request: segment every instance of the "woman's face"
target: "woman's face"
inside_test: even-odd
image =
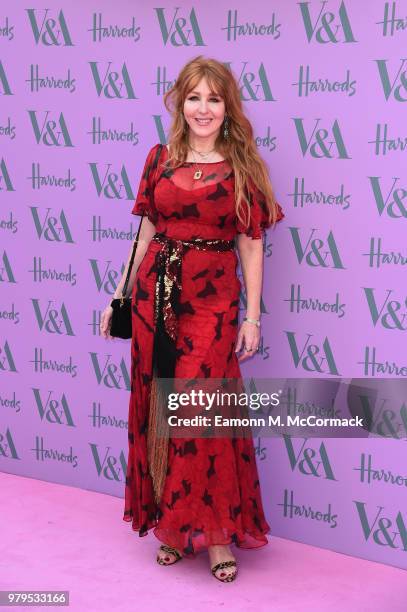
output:
[[[212,93],[205,78],[202,78],[198,84],[186,97],[183,110],[185,118],[193,135],[199,138],[207,138],[213,136],[216,138],[224,119],[225,111],[225,103],[221,96]],[[205,120],[200,123],[201,118]]]

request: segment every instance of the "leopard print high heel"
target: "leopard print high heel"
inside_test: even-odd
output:
[[[237,573],[237,565],[236,561],[229,560],[231,561],[224,561],[217,564],[211,567],[211,571],[214,577],[223,582],[231,582],[236,579]],[[219,577],[216,572],[221,569],[227,568],[229,567],[236,567],[236,571],[230,574],[226,572],[221,573]]]
[[[166,545],[161,545],[159,549],[159,550],[164,552],[168,554],[164,558],[157,554],[157,563],[161,565],[171,565],[181,560],[182,559],[182,555],[174,548],[170,546]],[[169,558],[168,553],[172,554],[175,558],[175,560],[171,561],[170,556]]]

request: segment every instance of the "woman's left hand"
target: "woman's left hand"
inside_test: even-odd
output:
[[[260,328],[254,324],[247,321],[243,321],[241,325],[238,333],[236,346],[235,348],[235,352],[239,352],[243,347],[243,353],[238,356],[238,360],[242,361],[254,355],[258,349],[260,341]]]

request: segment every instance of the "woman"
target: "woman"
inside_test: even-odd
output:
[[[144,214],[128,290],[133,296],[131,390],[128,427],[129,455],[125,492],[124,518],[142,537],[151,529],[162,544],[156,561],[167,566],[207,548],[213,576],[224,582],[232,581],[237,575],[236,561],[229,545],[233,543],[241,548],[255,548],[267,544],[266,535],[270,530],[264,516],[252,438],[169,438],[167,449],[149,452],[154,445],[154,407],[157,402],[157,378],[241,378],[239,362],[253,355],[258,349],[260,337],[260,305],[263,257],[262,231],[285,216],[274,198],[266,167],[257,151],[250,122],[243,113],[238,85],[231,71],[220,62],[200,56],[185,64],[172,88],[164,95],[164,104],[173,117],[167,146],[155,145],[148,154],[132,213]],[[234,246],[238,249],[247,295],[247,314],[238,330],[238,313],[241,284],[236,274],[238,260]],[[101,334],[109,338],[112,310],[109,305],[101,316]],[[120,297],[130,258],[114,297]]]

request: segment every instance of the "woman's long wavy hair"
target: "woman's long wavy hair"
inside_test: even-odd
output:
[[[250,122],[243,112],[238,84],[231,70],[225,65],[214,59],[206,59],[201,55],[189,61],[182,69],[175,83],[165,94],[163,98],[165,107],[172,117],[168,140],[171,150],[164,167],[174,169],[185,162],[188,152],[188,135],[189,127],[183,116],[184,102],[187,96],[204,77],[213,93],[222,96],[225,104],[225,114],[228,118],[228,138],[224,138],[224,123],[221,127],[215,143],[215,148],[231,165],[234,171],[235,181],[236,215],[246,228],[250,223],[250,203],[247,195],[253,191],[250,181],[263,195],[269,213],[268,218],[271,223],[275,224],[277,217],[277,207],[266,164],[259,154],[254,140],[253,129]]]

